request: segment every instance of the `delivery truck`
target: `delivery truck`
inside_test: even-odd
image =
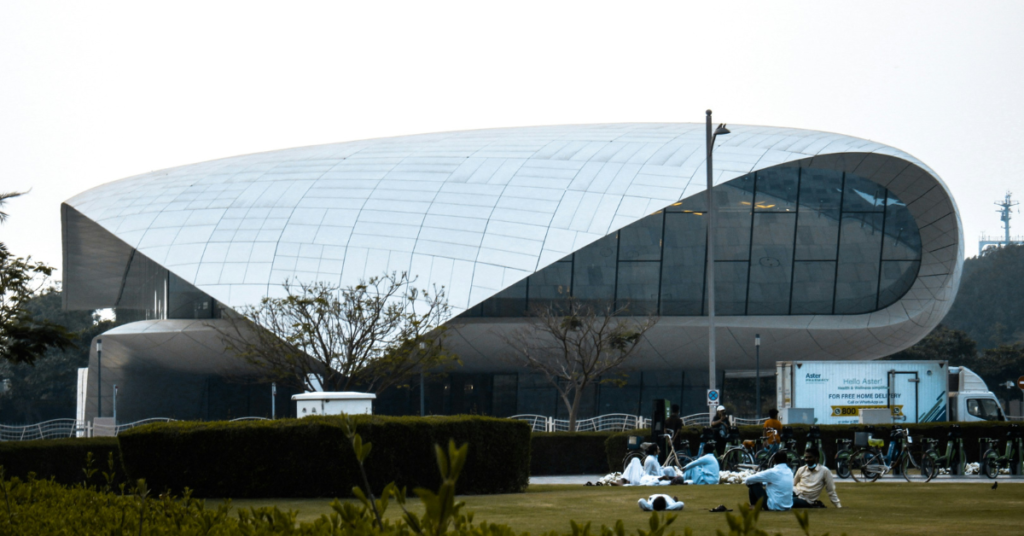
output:
[[[789,408],[812,408],[816,424],[851,424],[860,422],[861,411],[865,409],[887,409],[895,423],[918,423],[948,421],[968,422],[990,420],[1006,420],[998,400],[979,376],[965,367],[950,366],[944,361],[788,361],[777,363],[777,407],[781,410]]]

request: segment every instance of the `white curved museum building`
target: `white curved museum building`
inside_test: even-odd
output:
[[[500,333],[528,321],[526,311],[567,294],[592,303],[628,304],[633,313],[660,317],[630,365],[625,387],[596,386],[587,395],[582,414],[649,413],[653,398],[681,401],[686,412],[701,411],[707,386],[706,219],[705,125],[701,124],[610,124],[519,128],[443,133],[330,144],[227,158],[129,177],[85,191],[62,204],[65,308],[74,309],[115,308],[122,325],[102,335],[102,360],[92,351],[89,378],[102,366],[102,387],[89,381],[88,417],[96,416],[98,398],[108,415],[113,384],[119,384],[119,420],[157,416],[208,419],[269,413],[270,387],[246,383],[239,360],[227,354],[210,325],[224,308],[235,310],[281,292],[284,279],[350,284],[391,271],[408,272],[423,286],[444,286],[458,319],[448,343],[464,364],[445,378],[426,383],[426,410],[431,413],[561,413],[554,389],[538,377],[508,364]],[[938,175],[911,155],[879,143],[835,134],[794,129],[736,125],[715,143],[713,167],[718,224],[714,251],[718,370],[728,400],[730,377],[749,376],[754,367],[754,335],[761,335],[761,370],[771,371],[776,360],[874,359],[915,344],[940,322],[955,298],[963,261],[962,230],[955,203]],[[419,385],[379,395],[375,413],[420,413]],[[290,406],[283,391],[277,407]]]

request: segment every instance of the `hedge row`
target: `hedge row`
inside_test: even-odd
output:
[[[556,432],[552,433],[533,433],[531,440],[531,475],[602,474],[608,472],[609,468],[605,458],[606,442],[615,432]]]
[[[339,417],[308,417],[273,421],[211,422],[177,422],[146,425],[120,434],[119,439],[125,470],[132,479],[145,478],[152,489],[180,492],[188,486],[197,497],[350,497],[352,487],[362,484],[354,454]],[[458,444],[469,443],[468,458],[456,490],[460,494],[506,493],[524,491],[528,484],[530,463],[530,428],[525,422],[483,417],[456,416],[434,417],[397,417],[363,416],[353,417],[363,441],[374,444],[365,468],[372,488],[377,492],[393,480],[398,486],[436,488],[440,482],[433,445],[447,445],[451,438]]]
[[[921,440],[927,437],[940,440],[937,446],[944,454],[947,435],[953,424],[959,424],[967,459],[972,463],[980,458],[979,438],[997,438],[1000,451],[1005,446],[1004,441],[1013,422],[976,422],[972,423],[932,423],[899,425],[908,428],[914,443],[911,451],[918,452],[923,444]],[[866,431],[869,425],[820,425],[819,428],[826,457],[825,463],[834,470],[834,459],[837,439],[854,439],[854,433]],[[609,466],[615,471],[622,471],[622,461],[626,453],[628,436],[633,435],[650,436],[650,430],[636,430],[612,434],[606,441],[606,455]],[[679,435],[689,441],[691,452],[682,454],[695,454],[699,445],[703,426],[690,426],[681,428]],[[797,450],[802,453],[805,447],[810,425],[791,425],[791,429],[797,442]],[[758,439],[762,434],[762,426],[743,426],[738,428],[742,439]],[[874,425],[874,437],[885,439],[887,446],[893,425]],[[1024,427],[1024,422],[1017,425]]]
[[[68,439],[0,442],[0,463],[4,468],[6,476],[27,479],[29,473],[35,473],[36,478],[43,480],[52,478],[62,484],[70,485],[84,482],[87,456],[91,452],[94,460],[92,468],[97,470],[87,484],[101,485],[105,482],[102,473],[111,471],[108,467],[108,457],[113,454],[116,477],[115,483],[122,482],[124,476],[117,439],[112,437],[102,438],[76,438]]]

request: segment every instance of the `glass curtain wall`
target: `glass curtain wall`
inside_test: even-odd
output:
[[[716,234],[716,313],[722,315],[756,315],[861,314],[881,309],[900,299],[915,281],[922,256],[919,230],[904,202],[881,185],[854,174],[788,165],[758,171],[714,187],[720,225]],[[646,217],[577,251],[464,313],[464,317],[524,317],[532,308],[546,306],[570,295],[599,308],[624,308],[636,315],[699,316],[706,314],[704,279],[707,230],[706,196],[698,194]]]

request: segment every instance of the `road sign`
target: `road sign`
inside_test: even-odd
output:
[[[720,404],[720,394],[719,390],[715,389],[708,389],[707,392],[707,402],[708,406],[716,406]]]
[[[1022,376],[1018,378],[1017,383],[1018,388],[1019,388],[1024,391],[1024,376]]]

